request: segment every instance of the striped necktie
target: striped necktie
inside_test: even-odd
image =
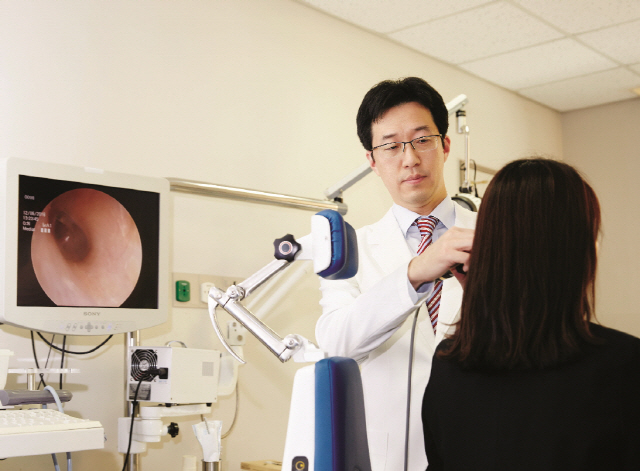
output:
[[[432,234],[439,220],[433,216],[416,218],[415,224],[419,227],[422,238],[417,251],[418,255],[422,253],[432,242]],[[438,279],[434,284],[433,292],[427,302],[427,307],[434,332],[435,334],[437,324],[443,281]]]

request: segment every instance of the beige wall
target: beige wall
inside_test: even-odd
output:
[[[178,1],[6,0],[0,1],[0,155],[18,157],[162,177],[179,177],[321,199],[323,190],[363,163],[365,155],[355,135],[355,112],[364,93],[379,80],[417,74],[429,80],[448,101],[463,92],[469,97],[468,122],[471,129],[473,159],[483,166],[498,168],[508,160],[532,153],[562,156],[561,118],[558,113],[299,4],[286,0],[182,0]],[[271,260],[272,240],[287,233],[299,236],[309,233],[309,212],[175,194],[173,198],[173,271],[246,277]],[[282,364],[251,338],[244,352],[249,363],[241,368],[239,413],[234,433],[224,441],[224,469],[237,470],[241,461],[282,457],[291,385],[297,364]],[[121,466],[122,458],[116,451],[116,421],[123,413],[123,338],[118,338],[87,358],[73,356],[67,365],[82,370],[66,379],[75,396],[67,411],[103,422],[108,438],[104,451],[75,453],[76,469],[113,470]],[[195,348],[219,348],[205,310],[173,309],[167,324],[141,332],[143,345],[161,345],[170,340],[181,340]],[[279,334],[298,333],[311,338],[319,315],[317,281],[311,274],[266,320]],[[370,175],[344,195],[349,208],[347,220],[356,227],[377,220],[391,204],[377,177]],[[180,420],[181,436],[155,445],[142,457],[142,469],[180,469],[183,454],[201,455],[190,426],[199,418]],[[0,347],[14,350],[11,367],[33,366],[28,330],[1,326]],[[452,155],[445,174],[450,193],[459,185],[456,161],[462,157],[464,144],[452,125]],[[50,469],[50,456],[6,460],[2,470]],[[235,402],[233,397],[220,400],[211,416],[230,425]],[[98,339],[73,337],[72,348],[82,349],[97,344]],[[8,387],[24,387],[25,377],[12,376]],[[38,356],[45,362],[46,346],[38,341]],[[632,268],[633,258],[626,257],[621,273]]]
[[[600,200],[603,218],[603,233],[599,261],[597,301],[597,316],[603,324],[640,336],[640,319],[637,300],[634,295],[640,283],[640,269],[636,262],[640,256],[640,208],[633,197],[637,192],[640,169],[640,134],[638,130],[640,115],[640,99],[626,101],[567,113],[562,116],[563,138],[565,160],[579,168],[592,184]]]

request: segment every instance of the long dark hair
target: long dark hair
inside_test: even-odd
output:
[[[448,346],[439,353],[439,358],[449,358],[471,368],[508,369],[549,367],[569,359],[579,353],[585,341],[595,342],[588,325],[594,316],[596,262],[596,245],[600,227],[600,206],[594,191],[573,167],[561,162],[539,158],[512,161],[496,174],[487,189],[479,211],[464,293],[460,320]]]

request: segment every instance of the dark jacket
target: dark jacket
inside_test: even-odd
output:
[[[424,397],[422,414],[429,471],[501,471],[539,471],[640,470],[640,338],[592,324],[592,333],[605,341],[600,345],[587,345],[581,357],[551,369],[518,371],[484,372],[463,370],[455,363],[434,358],[431,375]]]

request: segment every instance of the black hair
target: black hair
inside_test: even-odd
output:
[[[358,137],[366,150],[372,150],[372,126],[385,112],[394,107],[407,103],[415,102],[421,105],[431,112],[434,122],[442,136],[446,136],[448,129],[448,111],[441,95],[423,79],[416,77],[409,77],[397,80],[386,80],[377,84],[367,92],[359,108],[356,120]]]

